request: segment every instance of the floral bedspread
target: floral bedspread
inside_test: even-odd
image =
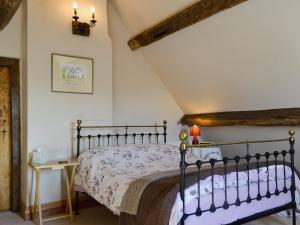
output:
[[[277,176],[278,188],[280,191],[283,190],[283,184],[285,179],[286,187],[289,189],[291,186],[292,171],[289,166],[277,165],[277,167],[274,165],[268,167],[261,167],[258,174],[257,169],[249,170],[249,183],[251,187],[254,186],[257,190],[259,180],[261,188],[266,187],[269,179],[270,188],[270,192],[274,194],[276,186],[275,187],[276,178]],[[204,180],[201,180],[199,194],[198,192],[198,185],[197,183],[189,187],[185,191],[185,204],[187,205],[194,200],[198,198],[200,194],[201,197],[213,194],[212,193],[212,177],[208,177]],[[248,175],[246,170],[238,172],[239,181],[237,184],[236,172],[232,172],[227,175],[227,190],[232,189],[230,188],[236,189],[238,183],[239,188],[247,187],[248,183]],[[183,212],[183,204],[179,192],[172,210],[171,217],[169,225],[174,225],[178,224],[182,216]],[[225,176],[215,175],[214,178],[214,193],[222,192],[222,198],[225,190]],[[295,184],[296,190],[295,194],[297,207],[297,213],[299,213],[300,205],[300,182],[299,177],[295,174]],[[229,196],[228,199],[229,203],[234,203],[236,199],[236,195],[235,197]],[[282,211],[276,215],[283,216],[288,216],[287,211]],[[251,193],[251,198],[256,197],[256,193]],[[210,207],[210,204],[207,204],[207,207]],[[246,199],[240,199],[245,201]]]
[[[165,171],[179,169],[180,155],[178,146],[167,144],[145,144],[141,145],[127,144],[129,145],[103,147],[96,149],[87,150],[81,153],[78,159],[80,164],[76,171],[74,183],[74,189],[78,191],[85,192],[102,204],[109,208],[115,214],[119,215],[121,202],[131,182],[144,176]],[[259,178],[261,185],[266,185],[267,179],[269,175],[269,180],[274,182],[275,178],[275,166],[270,166],[268,171],[265,167],[260,169]],[[187,204],[198,197],[197,190],[197,184],[186,189],[185,194],[185,199]],[[211,194],[211,176],[201,182],[200,195],[202,196]],[[217,191],[224,191],[224,177],[215,175],[214,180],[214,189]],[[175,220],[180,218],[182,209],[182,203],[179,197],[178,197],[174,206],[175,212],[173,216]],[[228,175],[228,184],[227,188],[236,188],[236,173],[232,173]],[[247,172],[239,172],[239,187],[247,185]],[[257,181],[258,177],[257,170],[250,170],[250,184],[257,186]],[[187,151],[186,158],[186,162],[194,162],[200,158]],[[300,190],[300,182],[297,176],[296,183],[297,188],[296,197],[297,205],[300,206],[299,188]],[[284,179],[283,172],[283,166],[278,165],[277,169],[278,175],[277,177],[279,181]],[[291,170],[287,167],[286,176],[287,184],[291,179]]]
[[[77,168],[74,185],[75,190],[85,192],[107,207],[114,213],[118,215],[120,211],[119,209],[124,195],[130,183],[135,180],[144,176],[159,172],[177,169],[179,168],[180,154],[178,146],[167,144],[149,144],[137,145],[129,144],[127,145],[103,147],[96,149],[87,150],[81,153],[79,157],[80,166]],[[200,158],[187,151],[186,160],[189,162],[194,162]]]

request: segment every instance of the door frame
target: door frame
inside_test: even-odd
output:
[[[12,159],[11,157],[12,165],[12,174],[11,185],[12,189],[11,200],[11,210],[14,212],[18,212],[20,209],[20,204],[21,182],[21,126],[20,103],[20,69],[19,65],[20,61],[19,59],[3,57],[0,57],[0,66],[4,66],[9,68],[10,72],[11,80],[11,133],[12,140],[11,138],[12,148]]]

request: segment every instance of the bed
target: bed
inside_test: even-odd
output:
[[[85,192],[119,216],[119,225],[192,225],[201,224],[210,225],[233,224],[242,224],[272,214],[291,209],[293,224],[296,225],[296,203],[299,198],[298,189],[300,183],[294,167],[294,132],[289,132],[290,137],[276,140],[253,141],[212,144],[189,145],[187,132],[182,131],[180,135],[181,142],[180,147],[173,144],[166,144],[167,128],[167,122],[164,121],[163,125],[143,126],[82,126],[81,121],[78,121],[77,132],[77,153],[80,165],[76,172],[74,187],[76,191],[76,213],[78,213],[78,192]],[[216,159],[202,159],[192,154],[191,149],[199,147],[203,148],[224,145],[245,145],[247,150],[246,154],[230,158]],[[263,143],[286,143],[288,149],[251,155],[248,151],[250,144]],[[124,133],[103,133],[83,134],[83,130],[89,130],[124,129]],[[146,129],[147,131],[138,133],[128,129]],[[86,140],[86,150],[82,151],[83,140]],[[154,128],[154,133],[148,130]]]

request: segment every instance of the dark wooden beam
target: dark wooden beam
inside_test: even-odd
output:
[[[195,114],[189,114],[182,116],[181,123],[188,126],[197,125],[201,127],[228,126],[242,125],[261,126],[300,126],[300,108],[284,108],[282,109],[259,110],[255,111],[242,111],[220,112],[213,113]]]
[[[4,29],[8,24],[12,18],[15,13],[22,2],[24,0],[0,0],[0,31]]]
[[[163,38],[175,32],[185,28],[196,23],[227,9],[231,8],[248,0],[202,0],[185,9],[170,17],[156,25],[148,29],[129,40],[128,43],[129,47],[133,50],[135,50],[141,47],[146,46]]]

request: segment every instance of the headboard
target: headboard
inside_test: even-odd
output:
[[[99,148],[102,140],[102,143],[106,142],[108,146],[114,141],[118,146],[121,142],[120,141],[121,138],[124,139],[124,144],[127,144],[130,136],[134,145],[137,141],[137,138],[140,138],[140,142],[143,144],[146,138],[148,137],[148,143],[152,143],[152,139],[154,138],[156,143],[159,143],[159,137],[163,137],[163,142],[166,143],[167,131],[167,121],[165,120],[163,121],[163,125],[125,125],[117,126],[119,125],[113,126],[86,126],[82,125],[82,121],[77,119],[77,157],[80,155],[81,140],[86,139],[88,140],[88,149],[92,148],[91,147],[91,142],[96,140]],[[103,131],[108,129],[123,129],[122,133],[114,133],[116,132],[108,133],[100,133],[86,134],[82,134],[83,129],[84,130]],[[145,129],[145,132],[134,132],[134,130],[131,131],[132,128],[141,129]],[[146,133],[146,129],[151,129],[152,127],[154,131],[149,132],[148,130]]]

